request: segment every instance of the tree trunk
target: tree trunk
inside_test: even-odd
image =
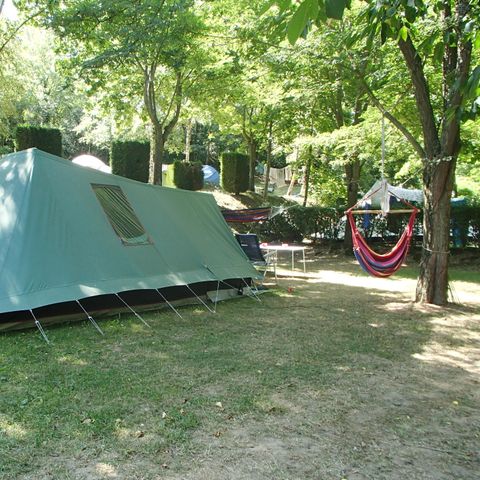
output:
[[[248,190],[254,192],[255,190],[255,171],[257,156],[257,142],[251,135],[248,139],[249,166],[249,183]]]
[[[182,76],[180,72],[176,72],[176,82],[175,89],[172,93],[170,105],[162,120],[159,120],[156,105],[155,80],[156,65],[155,64],[147,68],[143,69],[144,77],[144,101],[147,112],[151,122],[150,156],[149,167],[149,183],[160,185],[162,184],[162,167],[165,143],[170,135],[178,120],[181,108],[182,90]]]
[[[186,130],[185,143],[185,162],[189,162],[190,161],[191,141],[192,130],[193,124],[192,119],[188,119],[185,130]]]
[[[290,182],[286,195],[288,196],[292,195],[293,190],[296,180],[296,172],[292,171],[291,179]]]
[[[359,182],[361,171],[361,162],[357,159],[355,159],[345,165],[346,180],[347,186],[347,208],[352,207],[356,203],[358,198]],[[351,251],[353,248],[352,232],[347,223],[345,227],[345,234],[344,238],[343,247],[345,251]]]
[[[265,172],[265,182],[263,196],[264,199],[267,199],[268,194],[269,178],[271,162],[272,144],[272,133],[273,123],[271,120],[269,123],[269,133],[267,149],[266,167]]]
[[[309,188],[311,171],[313,152],[313,150],[311,146],[309,148],[308,156],[305,168],[304,177],[304,193],[303,204],[304,208],[307,205]]]
[[[420,272],[417,284],[416,295],[416,301],[442,305],[446,304],[448,299],[448,266],[451,199],[454,178],[455,162],[452,158],[441,162],[437,166],[430,163],[424,167],[424,194],[423,249],[420,267]]]
[[[152,131],[150,143],[149,177],[149,183],[158,185],[162,185],[162,169],[164,149],[164,137],[162,131],[162,126],[158,127],[152,126]]]

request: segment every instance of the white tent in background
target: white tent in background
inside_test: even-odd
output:
[[[391,185],[385,180],[377,180],[367,193],[363,197],[366,203],[374,207],[380,207],[386,214],[390,209],[389,203],[391,194],[392,196],[408,201],[413,201],[423,205],[423,191],[418,189],[407,189],[400,187],[396,187]],[[362,204],[361,200],[358,204]]]
[[[87,154],[83,154],[76,157],[72,160],[72,163],[97,170],[107,173],[111,173],[111,167],[98,158],[92,155]]]

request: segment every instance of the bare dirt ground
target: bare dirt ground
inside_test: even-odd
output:
[[[373,332],[383,328],[391,330],[383,342],[405,342],[405,354],[379,355],[377,351],[353,353],[350,345],[342,363],[335,366],[338,372],[332,385],[324,389],[306,387],[292,396],[287,385],[281,385],[271,398],[272,408],[277,408],[282,414],[268,416],[260,423],[255,419],[239,419],[228,426],[219,438],[198,431],[189,470],[180,474],[167,473],[157,478],[180,479],[345,479],[353,480],[376,479],[478,479],[480,474],[480,288],[478,284],[458,284],[454,287],[461,305],[446,308],[418,307],[411,302],[416,281],[407,279],[378,279],[356,275],[358,267],[349,262],[335,262],[319,259],[309,265],[310,273],[307,280],[282,279],[279,284],[280,288],[294,288],[296,296],[301,295],[303,308],[321,309],[320,322],[325,312],[344,312],[345,316],[356,319]],[[392,325],[401,318],[409,318],[419,322],[418,338],[413,340],[408,326],[405,331]],[[292,322],[296,312],[292,308]],[[370,293],[360,293],[364,289]]]

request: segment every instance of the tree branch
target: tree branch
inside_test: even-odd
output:
[[[462,34],[461,30],[464,19],[470,9],[470,5],[468,1],[464,0],[458,0],[455,16],[455,34],[457,40],[455,44],[455,58],[456,64],[451,72],[456,74],[454,86],[450,89],[448,98],[446,102],[444,113],[442,133],[442,150],[446,156],[457,156],[460,146],[459,138],[460,120],[458,117],[457,110],[461,106],[463,95],[463,88],[467,81],[470,69],[472,50],[472,44],[470,40],[462,41]]]
[[[401,38],[397,41],[404,58],[407,66],[409,70],[414,88],[414,92],[418,111],[423,132],[424,144],[424,158],[427,157],[431,159],[437,157],[441,150],[441,147],[438,133],[438,129],[436,124],[427,81],[424,74],[423,65],[422,61],[409,35],[405,41]]]
[[[34,13],[21,22],[12,32],[0,46],[0,55],[2,52],[10,42],[14,39],[17,34],[23,27],[24,26],[36,17],[38,16],[46,10],[46,8],[44,8]],[[3,3],[5,2],[2,2],[2,9],[3,7]]]
[[[400,121],[388,111],[385,108],[375,95],[367,83],[364,79],[360,77],[361,82],[372,102],[389,121],[403,134],[409,143],[410,143],[421,159],[425,159],[426,153],[424,149],[421,145],[416,139]]]
[[[166,116],[164,121],[166,121],[171,110],[172,104],[175,103],[175,111],[171,119],[165,127],[163,135],[166,140],[170,134],[178,121],[181,109],[182,95],[182,84],[183,80],[181,72],[177,71],[176,74],[176,84],[174,93],[172,96],[171,102]]]

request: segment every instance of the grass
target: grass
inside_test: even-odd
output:
[[[475,344],[479,337],[478,316],[455,310],[421,309],[409,303],[414,283],[406,278],[370,284],[347,264],[318,266],[325,276],[282,280],[274,292],[262,296],[262,303],[247,298],[221,304],[215,316],[197,307],[182,309],[183,320],[170,313],[152,313],[147,317],[151,330],[129,316],[102,322],[103,338],[87,322],[47,329],[52,345],[46,345],[36,331],[0,336],[0,479],[54,479],[263,478],[353,478],[475,478],[478,467],[476,448],[479,433],[478,400],[478,373],[474,364]],[[478,290],[478,282],[467,286]]]

